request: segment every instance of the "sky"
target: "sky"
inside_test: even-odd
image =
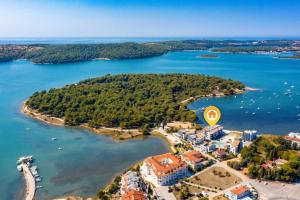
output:
[[[300,37],[300,0],[97,0],[0,0],[0,37],[6,37],[10,38],[17,37],[205,37]]]

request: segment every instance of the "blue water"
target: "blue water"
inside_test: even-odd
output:
[[[23,116],[19,111],[22,101],[29,97],[34,91],[58,87],[84,79],[103,75],[108,73],[112,74],[125,73],[165,73],[172,72],[197,73],[213,75],[240,80],[249,86],[262,89],[260,92],[250,92],[232,97],[199,100],[191,104],[190,108],[198,111],[200,119],[202,114],[198,108],[211,104],[219,106],[222,112],[222,118],[220,123],[228,129],[255,129],[265,133],[285,134],[290,131],[300,131],[300,123],[298,115],[300,111],[297,107],[300,103],[300,96],[295,95],[300,92],[300,60],[293,60],[275,59],[270,55],[226,54],[217,54],[221,57],[214,59],[197,58],[199,54],[208,53],[205,51],[176,52],[153,58],[117,61],[95,61],[73,64],[45,65],[34,65],[26,61],[17,61],[0,64],[0,179],[0,199],[21,199],[23,181],[16,169],[15,161],[19,156],[29,154],[33,155],[44,179],[41,185],[46,187],[38,191],[38,199],[48,199],[66,194],[73,193],[85,196],[93,195],[110,180],[123,169],[147,156],[168,151],[166,144],[161,139],[152,137],[145,139],[134,140],[117,143],[112,141],[110,137],[92,134],[84,130],[50,126]],[[293,94],[289,96],[283,94],[288,88]],[[51,137],[57,137],[58,141],[51,141]],[[63,147],[62,151],[57,150],[58,147]],[[245,109],[239,109],[242,104]],[[280,106],[280,110],[275,109]]]

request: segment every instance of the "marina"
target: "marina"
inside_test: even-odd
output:
[[[25,157],[20,157],[17,161],[17,170],[21,172],[23,175],[25,183],[24,198],[26,200],[32,200],[36,197],[35,196],[36,189],[40,188],[42,186],[36,186],[36,182],[41,182],[42,179],[41,178],[38,173],[38,167],[32,165],[33,161],[33,156],[23,156]]]

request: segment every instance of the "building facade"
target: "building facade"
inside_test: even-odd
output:
[[[188,171],[187,164],[184,162],[178,157],[170,153],[166,153],[168,154],[164,154],[146,158],[143,162],[143,164],[141,167],[141,173],[144,178],[148,181],[152,182],[155,185],[171,185],[175,183],[180,179],[188,176]]]

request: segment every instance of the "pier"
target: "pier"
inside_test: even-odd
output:
[[[28,165],[26,163],[22,163],[21,165],[24,178],[25,184],[24,199],[27,200],[33,200],[35,195],[36,187],[35,179],[30,170]]]

